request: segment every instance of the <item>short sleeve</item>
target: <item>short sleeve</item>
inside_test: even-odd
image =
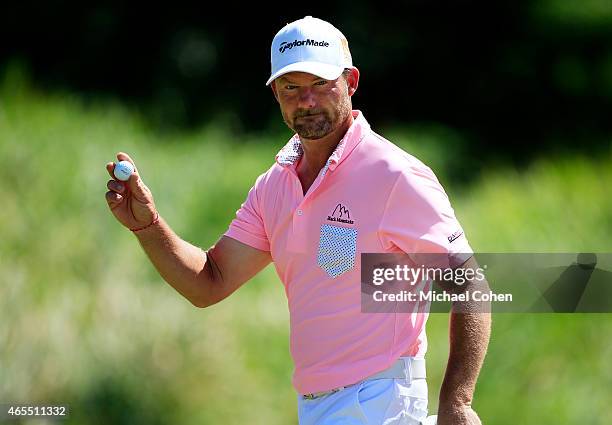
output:
[[[415,261],[420,254],[435,254],[438,259],[443,257],[451,261],[451,264],[459,265],[466,261],[473,253],[462,227],[456,217],[447,195],[432,170],[423,164],[416,164],[401,172],[390,192],[381,221],[380,238],[384,249],[388,251],[400,250],[406,253]],[[436,254],[446,254],[440,257]]]
[[[256,181],[254,186],[250,190],[245,201],[236,213],[236,217],[231,222],[225,235],[241,242],[254,248],[265,251],[270,251],[270,244],[266,233],[264,224],[262,203],[260,198],[263,191],[264,173]]]

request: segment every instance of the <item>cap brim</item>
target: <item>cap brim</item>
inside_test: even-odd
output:
[[[297,62],[288,65],[280,69],[271,76],[265,84],[268,85],[277,78],[290,72],[302,72],[309,73],[327,80],[335,80],[342,74],[344,67],[316,62]]]

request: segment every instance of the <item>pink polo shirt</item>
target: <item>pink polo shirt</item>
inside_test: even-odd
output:
[[[389,141],[373,132],[360,111],[352,111],[355,120],[305,195],[296,172],[296,163],[303,153],[299,138],[296,134],[277,155],[275,164],[258,178],[225,235],[260,250],[270,251],[277,272],[285,288],[290,314],[290,347],[295,366],[292,384],[300,394],[317,392],[355,383],[388,367],[401,355],[424,356],[427,346],[425,330],[428,313],[361,313],[360,254],[396,252],[415,253],[468,253],[472,251],[450,204],[448,197],[430,168]]]

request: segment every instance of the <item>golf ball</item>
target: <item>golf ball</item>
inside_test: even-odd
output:
[[[121,161],[116,163],[114,169],[114,174],[116,178],[122,181],[127,181],[134,170],[134,167],[131,162],[127,161]]]

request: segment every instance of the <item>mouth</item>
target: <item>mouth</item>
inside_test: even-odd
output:
[[[298,119],[308,119],[315,118],[322,115],[321,113],[316,113],[314,114],[304,115],[296,117],[296,121]]]

